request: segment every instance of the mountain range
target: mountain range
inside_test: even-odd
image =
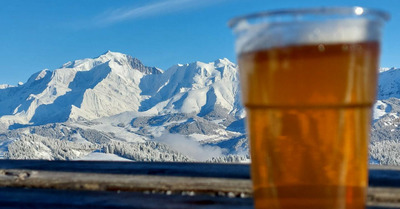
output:
[[[158,68],[143,65],[140,60],[124,54],[109,51],[96,58],[78,60],[64,64],[61,68],[52,71],[44,70],[32,75],[26,83],[16,86],[2,85],[0,89],[0,124],[3,142],[0,146],[1,156],[12,158],[24,158],[28,154],[16,153],[19,147],[25,147],[31,158],[64,159],[77,159],[93,152],[117,154],[114,150],[106,148],[109,144],[122,143],[124,147],[151,142],[156,144],[155,150],[167,143],[166,153],[184,153],[188,146],[179,150],[177,140],[192,145],[193,150],[186,154],[187,160],[210,160],[214,157],[223,157],[247,149],[243,126],[244,110],[240,103],[240,95],[237,66],[227,59],[219,59],[211,63],[196,62],[188,64],[177,64],[165,71]],[[69,148],[62,158],[57,153],[59,148],[43,149],[52,141],[59,141]],[[87,151],[76,151],[85,145],[95,146]],[[38,144],[39,149],[32,148],[31,143]],[[17,141],[23,141],[27,138],[26,143],[18,145]],[[119,157],[128,158],[125,154],[117,153]],[[205,155],[191,156],[200,151]],[[9,149],[15,145],[16,149]]]
[[[146,161],[199,161],[222,162],[249,162],[248,145],[244,125],[245,111],[241,104],[237,65],[225,58],[208,63],[198,62],[187,64],[177,64],[164,71],[156,67],[145,66],[141,61],[126,54],[108,51],[96,58],[78,60],[66,63],[56,70],[43,70],[32,75],[27,82],[16,86],[0,85],[0,158],[25,159],[74,160],[123,160]],[[400,164],[399,139],[398,129],[400,109],[400,69],[380,69],[380,75],[378,95],[374,110],[371,139],[371,163]]]

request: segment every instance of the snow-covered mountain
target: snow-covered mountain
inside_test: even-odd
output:
[[[128,111],[148,112],[152,115],[158,115],[164,113],[184,113],[188,114],[195,113],[203,116],[217,110],[239,117],[243,116],[243,109],[240,105],[238,95],[238,77],[235,64],[224,58],[211,63],[194,62],[190,64],[173,66],[165,73],[160,69],[153,67],[146,67],[138,59],[119,53],[109,51],[95,59],[86,59],[65,63],[62,68],[52,71],[44,70],[33,75],[25,84],[15,87],[5,87],[0,89],[0,122],[12,129],[24,126],[41,125],[50,123],[72,121],[82,119],[91,120],[114,115]]]
[[[64,64],[62,68],[52,71],[44,70],[31,76],[25,84],[15,87],[11,87],[0,89],[0,122],[7,126],[14,128],[29,125],[40,125],[57,122],[64,122],[68,120],[77,120],[81,118],[89,120],[112,115],[127,111],[137,111],[143,99],[139,86],[142,78],[147,75],[162,73],[161,69],[146,67],[138,60],[129,56],[120,53],[108,52],[96,58],[80,60]],[[8,99],[11,97],[15,99]]]
[[[95,59],[84,59],[66,63],[60,68],[52,71],[44,70],[32,75],[25,84],[14,86],[2,85],[0,89],[0,127],[9,141],[0,145],[0,150],[4,149],[4,156],[20,156],[10,154],[9,147],[17,144],[8,139],[20,140],[24,139],[39,140],[39,144],[52,140],[65,140],[78,143],[90,144],[97,148],[105,149],[105,144],[113,142],[124,143],[166,143],[174,144],[174,140],[166,142],[160,138],[168,138],[167,134],[175,134],[174,138],[183,138],[185,143],[192,143],[200,149],[217,150],[217,158],[223,154],[233,154],[242,149],[246,149],[247,144],[243,143],[244,135],[243,122],[244,110],[240,103],[240,95],[237,66],[227,59],[219,59],[210,63],[196,62],[188,64],[178,64],[165,71],[155,67],[148,67],[142,64],[139,60],[128,55],[109,51]],[[51,154],[49,150],[40,151],[32,149],[32,156],[40,157],[60,158],[58,154]],[[215,144],[225,141],[233,140],[237,142],[242,139],[238,146],[221,147]],[[95,141],[93,135],[105,139],[99,136],[107,136],[107,140]],[[66,155],[68,159],[80,158],[77,154]],[[50,128],[53,131],[43,131]]]
[[[64,64],[61,68],[53,70],[43,70],[31,76],[26,83],[22,83],[17,86],[0,85],[0,158],[35,159],[62,159],[66,160],[93,159],[152,161],[185,161],[238,162],[248,161],[248,142],[245,134],[244,123],[245,112],[241,104],[237,66],[227,59],[219,59],[211,63],[196,62],[188,64],[178,64],[164,71],[158,68],[144,66],[140,60],[124,54],[109,51],[96,58],[78,60]],[[377,101],[374,107],[370,150],[371,162],[376,163],[400,165],[400,69],[392,68],[381,68]]]

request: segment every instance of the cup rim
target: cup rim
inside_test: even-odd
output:
[[[390,17],[389,13],[379,9],[364,8],[364,7],[355,6],[353,7],[325,7],[309,8],[291,9],[269,10],[250,14],[236,17],[233,18],[228,21],[228,26],[233,29],[238,24],[243,21],[250,20],[254,20],[264,18],[271,18],[283,16],[288,16],[293,18],[292,22],[296,21],[296,17],[311,15],[325,17],[333,16],[335,15],[339,17],[375,17],[384,21],[389,21]],[[274,20],[278,23],[279,21]]]

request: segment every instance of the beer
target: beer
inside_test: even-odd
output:
[[[368,183],[368,142],[371,113],[371,107],[375,100],[379,47],[379,41],[345,43],[309,44],[274,47],[239,54],[239,63],[243,102],[247,111],[247,124],[251,150],[251,170],[256,208],[281,209],[322,209],[343,208],[360,209],[365,208],[367,181]]]

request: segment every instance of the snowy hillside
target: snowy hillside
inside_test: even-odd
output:
[[[374,107],[373,121],[371,135],[370,156],[375,163],[395,165],[400,165],[400,118],[399,120],[400,112],[400,69],[396,68],[382,68],[380,71],[379,83],[377,101]]]
[[[180,152],[161,158],[148,158],[149,154],[139,148],[139,155],[148,160],[206,160],[240,152],[247,149],[247,143],[241,142],[237,147],[231,143],[225,147],[216,144],[225,141],[237,142],[237,138],[244,138],[244,129],[233,124],[241,124],[245,115],[244,110],[240,103],[240,95],[237,66],[225,58],[208,63],[198,62],[174,66],[164,72],[160,68],[144,66],[139,60],[128,55],[109,51],[96,58],[78,60],[64,64],[61,68],[53,70],[43,70],[31,76],[26,83],[15,87],[2,84],[0,91],[0,128],[4,142],[0,144],[0,156],[15,158],[76,159],[90,159],[94,156],[108,156],[113,159],[121,159],[111,154],[123,156],[130,152],[131,147],[143,146],[143,143],[154,143],[149,152],[155,154],[165,149],[167,153]],[[60,146],[69,151],[61,156],[56,149],[58,145],[53,149],[41,149],[42,145],[51,147],[51,140],[66,143]],[[122,150],[106,148],[110,142],[119,144]],[[26,157],[18,152],[16,146],[26,150]],[[194,148],[182,157],[177,153],[184,153],[190,147]],[[185,143],[186,147],[180,148],[178,142]],[[99,155],[99,152],[108,153],[111,155]],[[204,156],[196,155],[201,150]]]

